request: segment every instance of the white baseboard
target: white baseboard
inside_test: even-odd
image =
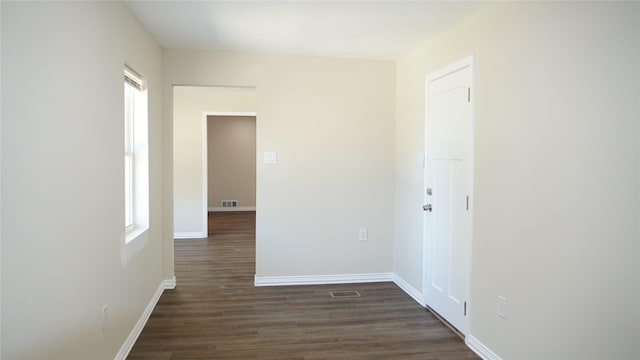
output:
[[[499,356],[473,336],[468,333],[465,337],[465,343],[470,349],[484,360],[502,360]],[[399,276],[397,274],[393,274],[393,282],[416,301],[420,306],[426,307],[423,294],[412,286]]]
[[[419,304],[424,307],[427,305],[424,302],[424,298],[423,294],[403,279],[396,274],[393,274],[393,282],[412,298]]]
[[[204,239],[208,237],[208,234],[207,234],[203,232],[176,232],[178,233],[174,233],[174,239]]]
[[[174,277],[171,279],[166,279],[162,281],[144,311],[115,357],[115,360],[125,360],[143,329],[147,322],[152,312],[165,289],[174,289],[176,285],[176,278]]]
[[[175,289],[177,282],[176,284],[176,280],[175,276],[171,279],[164,279],[161,285],[162,286],[164,290],[169,289]]]
[[[503,360],[499,356],[473,336],[469,334],[465,338],[465,342],[468,347],[484,360]]]
[[[239,211],[237,212],[244,211],[256,211],[256,207],[254,205],[253,207],[249,206],[245,206],[241,207],[237,207],[233,208],[225,207],[209,207],[208,210],[210,212],[228,212]]]
[[[263,277],[255,276],[255,280],[254,283],[256,287],[265,286],[308,285],[332,284],[355,283],[382,282],[389,282],[393,280],[393,273],[369,273],[367,274],[351,274],[329,275],[305,276],[283,276]]]

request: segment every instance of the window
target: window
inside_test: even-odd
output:
[[[148,189],[148,144],[147,137],[148,133],[147,124],[147,96],[142,77],[126,66],[124,72],[124,209],[124,226],[127,243],[148,229],[149,220]]]

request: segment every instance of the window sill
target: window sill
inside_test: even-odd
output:
[[[135,228],[125,234],[125,245],[130,243],[141,236],[147,232],[148,228],[149,227],[145,227],[143,228]]]
[[[125,233],[123,231],[120,245],[120,249],[121,263],[123,267],[127,267],[130,262],[145,248],[148,238],[148,233],[149,227],[147,226],[145,227],[141,227],[135,228]]]

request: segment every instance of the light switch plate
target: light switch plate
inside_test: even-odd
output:
[[[276,164],[277,162],[277,153],[275,152],[264,152],[264,163],[267,164]]]
[[[358,231],[358,237],[360,241],[367,241],[368,239],[368,232],[366,228],[360,228]]]
[[[506,303],[507,301],[505,297],[503,296],[498,296],[498,306],[497,313],[501,318],[506,319],[506,308],[507,304]]]

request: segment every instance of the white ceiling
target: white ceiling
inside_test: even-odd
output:
[[[164,48],[220,50],[379,59],[394,59],[451,26],[485,5],[485,1],[343,1],[313,1],[307,0],[285,1],[142,1],[129,0],[124,2]]]

